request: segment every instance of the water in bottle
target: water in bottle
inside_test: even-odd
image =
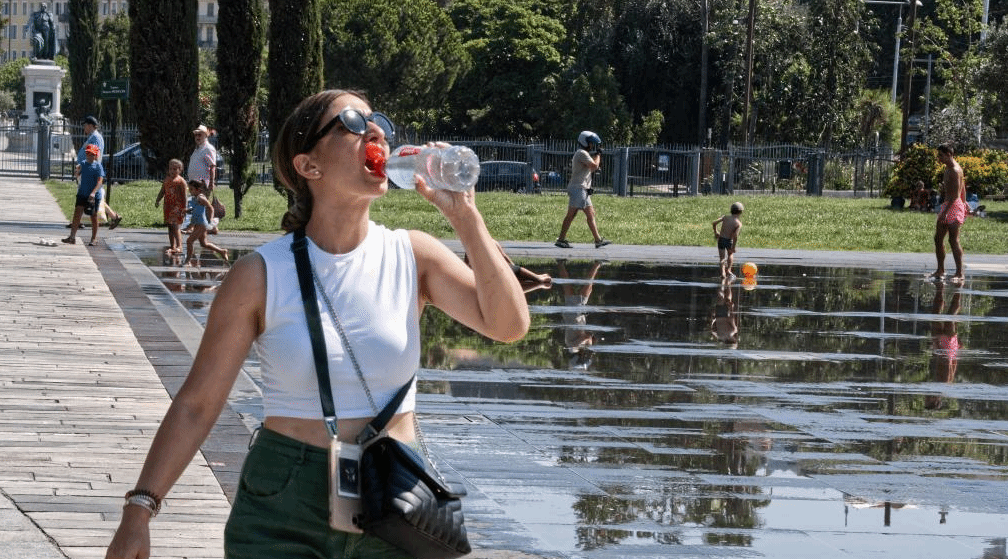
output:
[[[465,146],[436,147],[432,146],[416,146],[404,145],[392,152],[385,164],[385,172],[388,178],[400,188],[415,189],[414,174],[420,175],[431,188],[458,191],[466,191],[473,188],[478,178],[480,169],[478,158],[474,152]]]

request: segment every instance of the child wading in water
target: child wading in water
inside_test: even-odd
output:
[[[219,255],[228,264],[228,251],[217,246],[207,241],[208,227],[214,217],[214,211],[211,203],[207,198],[205,194],[207,190],[206,184],[201,180],[190,180],[188,184],[190,193],[193,198],[190,221],[192,229],[187,240],[187,251],[184,263],[191,264],[194,257],[194,243],[198,240],[201,247],[210,249]]]
[[[733,265],[733,258],[736,248],[738,235],[742,227],[740,217],[744,210],[742,203],[734,202],[730,208],[730,213],[712,222],[714,233],[717,243],[719,253],[721,273],[722,278],[734,279],[735,275],[731,272]],[[717,227],[721,225],[720,231]]]
[[[187,183],[181,175],[183,168],[182,162],[177,159],[171,159],[168,165],[168,172],[154,205],[158,207],[162,199],[164,199],[163,217],[168,229],[169,246],[168,253],[173,254],[182,254],[182,244],[181,225],[184,221],[187,210]]]

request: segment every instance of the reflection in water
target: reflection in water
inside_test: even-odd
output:
[[[731,281],[724,279],[718,288],[712,309],[711,326],[711,333],[714,338],[723,343],[726,347],[734,349],[738,347],[739,333],[734,299],[732,293]]]
[[[877,271],[760,264],[760,284],[748,286],[711,281],[714,267],[539,260],[520,263],[554,278],[552,287],[527,293],[534,324],[527,337],[516,344],[493,344],[428,308],[423,315],[422,392],[462,403],[468,416],[452,419],[451,439],[434,440],[440,454],[506,511],[535,511],[573,524],[551,524],[575,550],[625,557],[627,549],[647,549],[651,557],[672,555],[670,546],[720,547],[724,550],[686,550],[686,554],[739,556],[729,548],[743,546],[752,555],[779,557],[781,533],[799,549],[849,534],[868,549],[909,549],[916,537],[958,534],[989,538],[968,557],[1004,557],[1004,534],[990,531],[1008,524],[1008,388],[1008,280],[1002,276],[971,275],[969,287],[935,286],[912,275]],[[209,302],[214,293],[197,291],[213,277],[182,276],[159,259],[149,264],[192,310]],[[485,461],[473,456],[472,448],[488,449]],[[523,502],[509,507],[519,487]]]
[[[953,383],[955,379],[959,351],[962,347],[957,332],[956,322],[949,317],[957,315],[961,307],[961,293],[960,289],[955,289],[950,302],[947,316],[943,317],[945,303],[943,282],[938,282],[934,296],[932,314],[935,314],[931,327],[931,331],[933,339],[932,362],[935,382]],[[933,395],[927,397],[925,402],[928,409],[936,410],[942,407],[942,397]]]
[[[587,314],[586,307],[593,289],[594,281],[603,262],[594,262],[583,282],[564,282],[560,285],[563,292],[565,310],[561,313],[564,324],[564,344],[566,349],[572,356],[569,365],[571,369],[587,369],[591,362],[591,354],[590,347],[594,342],[594,335],[587,327]],[[566,280],[571,279],[565,260],[557,260],[557,276]]]

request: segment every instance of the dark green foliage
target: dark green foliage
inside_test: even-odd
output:
[[[231,187],[234,191],[235,217],[241,217],[241,200],[244,193],[252,186],[254,177],[251,163],[256,145],[259,119],[257,97],[261,74],[262,55],[265,44],[265,14],[260,0],[234,0],[221,2],[218,14],[218,31],[217,66],[219,91],[216,112],[220,146],[227,155],[231,174]]]
[[[195,36],[197,3],[190,0],[134,0],[129,3],[130,31],[131,105],[136,117],[142,144],[150,152],[149,168],[153,174],[163,174],[171,157],[186,160],[193,149],[192,131],[198,124],[196,120],[198,101],[197,45]]]
[[[271,147],[280,130],[285,119],[299,102],[322,89],[322,59],[321,18],[318,0],[269,0],[270,13],[268,73],[269,85],[268,114],[268,127],[273,132],[270,136]]]
[[[545,123],[554,120],[549,114],[551,104],[549,84],[558,81],[565,64],[560,49],[567,34],[560,21],[538,11],[542,6],[529,0],[459,0],[450,6],[450,17],[462,34],[464,47],[472,60],[472,70],[456,84],[453,100],[461,114],[456,115],[456,124],[462,126],[467,134],[478,136],[540,137]],[[555,89],[561,92],[567,88],[562,84],[556,84]]]
[[[6,62],[0,68],[0,88],[10,92],[14,102],[14,106],[18,111],[22,111],[25,106],[26,89],[23,68],[31,63],[28,57],[23,57]]]
[[[72,82],[72,95],[63,106],[63,112],[71,122],[81,122],[86,115],[97,113],[97,89],[99,50],[99,42],[98,5],[97,0],[69,0],[67,7],[69,13],[68,24],[68,44],[69,72]]]
[[[940,183],[936,181],[940,174],[942,165],[937,161],[935,149],[921,144],[916,144],[908,147],[904,155],[897,164],[891,180],[883,192],[883,196],[901,196],[908,201],[916,188],[917,181],[923,181],[926,186],[930,185],[935,188],[940,188]]]
[[[101,35],[102,39],[99,51],[99,80],[123,78],[128,78],[130,74],[129,69],[129,18],[124,11],[103,21],[101,25]],[[101,109],[98,117],[101,122],[128,122],[133,120],[130,116],[129,106],[128,102],[113,100],[103,100],[101,104]]]
[[[702,24],[699,18],[700,14],[694,2],[649,0],[628,3],[616,22],[611,58],[611,65],[621,86],[620,90],[635,121],[639,122],[648,112],[658,109],[666,116],[667,133],[660,139],[666,142],[687,142],[696,138],[698,87],[700,73],[699,60]]]
[[[1008,137],[1008,21],[991,31],[983,48],[985,60],[979,71],[979,86],[983,91],[986,98],[985,109],[985,116],[999,133],[998,137]]]
[[[327,85],[331,87],[359,89],[365,91],[375,108],[389,114],[400,124],[419,130],[433,131],[435,124],[446,117],[450,92],[458,77],[469,69],[469,56],[462,47],[461,36],[446,13],[430,0],[421,0],[405,3],[394,0],[325,0],[323,4],[325,73]]]

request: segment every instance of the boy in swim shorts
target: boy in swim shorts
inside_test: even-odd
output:
[[[742,227],[740,217],[744,209],[742,202],[734,202],[730,208],[730,213],[712,222],[715,237],[717,241],[722,278],[734,279],[735,275],[731,271],[733,264],[733,257],[736,247],[738,235]],[[718,227],[719,223],[721,227],[719,232]]]
[[[959,233],[967,213],[965,198],[966,191],[963,170],[954,157],[954,150],[950,144],[943,144],[937,148],[937,160],[945,165],[942,187],[945,202],[940,206],[937,216],[934,238],[937,267],[931,278],[938,280],[943,279],[945,255],[944,240],[947,234],[956,269],[955,274],[951,279],[954,283],[963,282],[963,251],[960,244]]]

